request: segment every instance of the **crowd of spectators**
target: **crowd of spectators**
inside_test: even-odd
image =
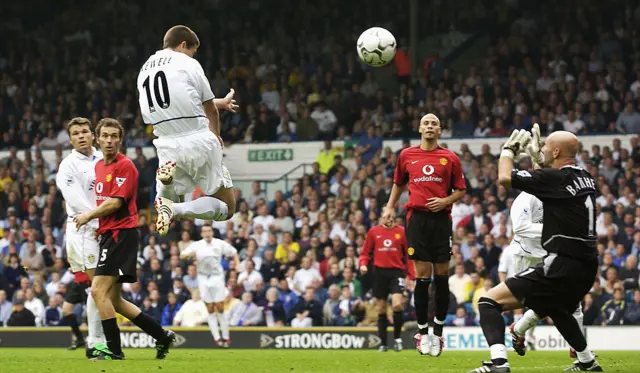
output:
[[[298,1],[275,18],[256,1],[242,15],[232,15],[218,27],[184,6],[175,13],[195,17],[203,44],[198,56],[218,96],[235,87],[242,110],[237,115],[225,114],[223,138],[230,143],[324,139],[355,139],[358,145],[337,158],[329,140],[312,173],[304,176],[292,189],[265,196],[257,182],[249,196],[236,191],[238,211],[229,222],[215,223],[216,235],[236,247],[242,259],[239,268],[228,268],[225,310],[232,326],[261,325],[310,325],[373,326],[378,321],[369,277],[357,273],[356,259],[368,228],[376,223],[389,194],[397,154],[383,147],[383,138],[414,137],[421,115],[434,111],[441,119],[444,136],[503,136],[514,128],[528,128],[537,121],[546,133],[561,128],[581,134],[597,132],[640,133],[637,31],[632,27],[640,15],[640,8],[605,6],[590,0],[568,6],[541,0],[539,10],[518,11],[502,6],[491,7],[475,1],[472,14],[512,26],[492,35],[493,44],[484,59],[464,74],[453,74],[439,58],[429,60],[414,79],[399,75],[400,90],[392,94],[381,89],[372,72],[358,62],[352,44],[361,27],[352,26],[379,15],[352,13],[356,23],[345,22],[338,10],[355,6],[349,2],[330,2],[334,5],[296,13]],[[58,326],[62,300],[72,276],[67,269],[64,230],[66,222],[64,202],[52,181],[68,138],[62,129],[67,118],[82,115],[95,120],[106,115],[116,117],[126,125],[129,146],[147,146],[152,135],[138,115],[134,80],[141,62],[154,50],[167,25],[151,23],[142,32],[129,34],[130,26],[115,27],[100,21],[85,29],[71,29],[68,21],[86,8],[63,8],[57,20],[39,19],[38,28],[15,44],[3,39],[0,57],[0,122],[2,150],[11,147],[10,155],[0,160],[0,324]],[[601,273],[584,302],[585,324],[640,324],[639,271],[640,225],[638,160],[640,145],[635,137],[628,146],[615,139],[611,145],[583,150],[576,161],[598,178],[598,226]],[[477,299],[497,282],[499,259],[512,234],[508,215],[514,195],[496,184],[496,161],[487,145],[479,155],[464,146],[458,150],[468,184],[468,195],[453,207],[454,241],[451,265],[449,325],[477,325]],[[180,260],[178,253],[199,237],[200,220],[175,222],[166,238],[157,235],[154,222],[142,213],[138,222],[142,237],[137,283],[124,287],[126,297],[165,325],[199,326],[206,323],[206,308],[198,295],[195,264]],[[103,4],[102,17],[115,13],[117,26],[141,16],[157,19],[170,10],[136,2],[131,4]],[[158,161],[139,152],[134,160],[140,172],[139,208],[147,209]],[[401,22],[409,17],[394,1],[366,12],[396,14]],[[405,321],[415,320],[411,289],[405,293]],[[292,32],[315,22],[328,26],[323,30]],[[46,162],[40,150],[57,149],[57,160]],[[58,28],[66,35],[55,43],[45,36]],[[475,17],[462,12],[442,18],[451,21]],[[77,306],[78,318],[82,319],[83,307]],[[3,28],[26,28],[12,23]],[[563,23],[569,11],[576,16]],[[272,22],[284,16],[288,22]],[[525,159],[520,167],[531,167]]]

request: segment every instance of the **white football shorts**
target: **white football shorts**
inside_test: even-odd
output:
[[[517,253],[514,257],[514,264],[515,268],[513,273],[517,274],[522,272],[531,267],[535,266],[539,263],[543,261],[543,258],[534,257],[528,256],[524,256]]]
[[[72,272],[84,271],[86,269],[96,269],[98,262],[99,244],[96,238],[96,230],[92,227],[88,225],[83,226],[78,230],[75,224],[72,220],[68,220],[66,227],[66,246],[67,256]]]
[[[224,276],[208,276],[198,275],[198,284],[201,298],[203,302],[208,303],[219,303],[224,301],[226,294],[226,288]]]
[[[199,187],[205,195],[214,195],[221,187],[228,188],[233,188],[231,176],[223,161],[223,154],[221,145],[217,137],[209,130],[190,133],[183,136],[177,136],[158,138],[153,141],[157,151],[159,164],[162,165],[169,161],[176,162],[177,166],[173,181],[174,190],[180,196],[194,192]]]

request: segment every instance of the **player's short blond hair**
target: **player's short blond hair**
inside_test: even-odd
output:
[[[91,128],[92,124],[90,120],[84,117],[76,117],[74,118],[73,118],[67,123],[66,128],[68,135],[72,135],[70,131],[73,126],[88,126],[91,131]]]
[[[199,47],[200,43],[198,36],[189,27],[182,25],[177,25],[170,28],[166,33],[164,37],[163,44],[163,48],[177,48],[182,42],[186,42],[186,46],[189,50],[195,47]]]
[[[117,128],[119,132],[119,136],[120,140],[124,140],[124,129],[122,125],[121,125],[119,121],[113,118],[107,118],[104,118],[99,121],[95,131],[96,135],[96,137],[100,137],[100,135],[101,129],[106,127],[111,128]]]

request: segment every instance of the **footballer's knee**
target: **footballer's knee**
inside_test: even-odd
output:
[[[63,317],[69,316],[69,315],[73,314],[74,305],[70,303],[65,301],[62,306],[62,309]]]
[[[215,308],[216,312],[220,313],[224,313],[224,303],[222,302],[218,302],[220,303],[215,303]]]
[[[213,303],[206,303],[207,312],[210,314],[215,313],[217,308],[215,304]]]
[[[394,312],[399,312],[404,310],[403,303],[403,295],[399,293],[395,294],[393,294],[392,299],[392,303],[391,307]]]

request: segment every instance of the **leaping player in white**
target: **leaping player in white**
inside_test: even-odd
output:
[[[235,200],[232,189],[233,185],[230,174],[223,163],[222,144],[220,133],[219,108],[235,112],[236,108],[233,89],[224,99],[216,99],[211,90],[209,82],[199,62],[193,58],[200,45],[197,35],[188,27],[178,25],[168,30],[164,37],[163,48],[151,56],[141,68],[137,80],[140,108],[144,122],[153,125],[155,134],[158,138],[154,141],[160,164],[157,174],[157,196],[155,204],[158,213],[157,230],[160,235],[166,235],[174,217],[188,217],[219,221],[228,220],[235,212]],[[205,196],[188,202],[180,203],[184,195],[194,191],[199,187]]]
[[[205,303],[209,312],[208,323],[216,344],[221,347],[228,348],[230,344],[229,323],[224,314],[224,302],[226,290],[225,281],[225,273],[221,263],[222,257],[233,258],[229,268],[238,268],[239,260],[236,249],[225,241],[213,237],[213,228],[209,225],[204,225],[201,230],[202,240],[197,241],[188,246],[179,256],[183,259],[197,259],[198,285],[201,298]],[[220,335],[219,326],[222,333],[222,341]]]
[[[513,202],[510,214],[515,235],[510,246],[516,248],[513,262],[515,267],[511,272],[516,275],[542,262],[547,253],[543,248],[541,243],[543,220],[543,204],[538,198],[522,191]],[[527,310],[521,319],[510,326],[514,350],[522,357],[526,352],[525,336],[542,318],[532,310]],[[543,156],[540,150],[542,144],[540,140],[540,130],[537,122],[532,129],[532,140],[527,150],[528,154],[532,156],[534,168],[539,168],[544,162]],[[579,304],[573,315],[581,329],[584,331],[582,306]],[[575,351],[571,351],[570,355],[575,359]]]
[[[93,220],[78,231],[72,219],[83,212],[96,208],[96,197],[94,189],[95,179],[95,164],[103,158],[102,153],[93,147],[94,137],[91,127],[91,122],[85,118],[78,117],[70,120],[67,125],[67,130],[73,149],[71,153],[62,160],[56,175],[56,185],[61,192],[66,203],[67,221],[65,235],[68,261],[76,279],[69,289],[63,305],[63,313],[78,338],[79,331],[73,310],[74,304],[86,299],[88,327],[87,349],[87,357],[92,358],[92,350],[96,344],[105,343],[101,321],[97,307],[89,291],[90,285],[84,283],[87,277],[92,282],[98,260],[99,244],[96,238],[96,231],[98,227],[98,219]],[[82,339],[76,338],[76,346],[82,345]],[[83,281],[75,281],[82,277]],[[85,278],[82,272],[86,274]]]

